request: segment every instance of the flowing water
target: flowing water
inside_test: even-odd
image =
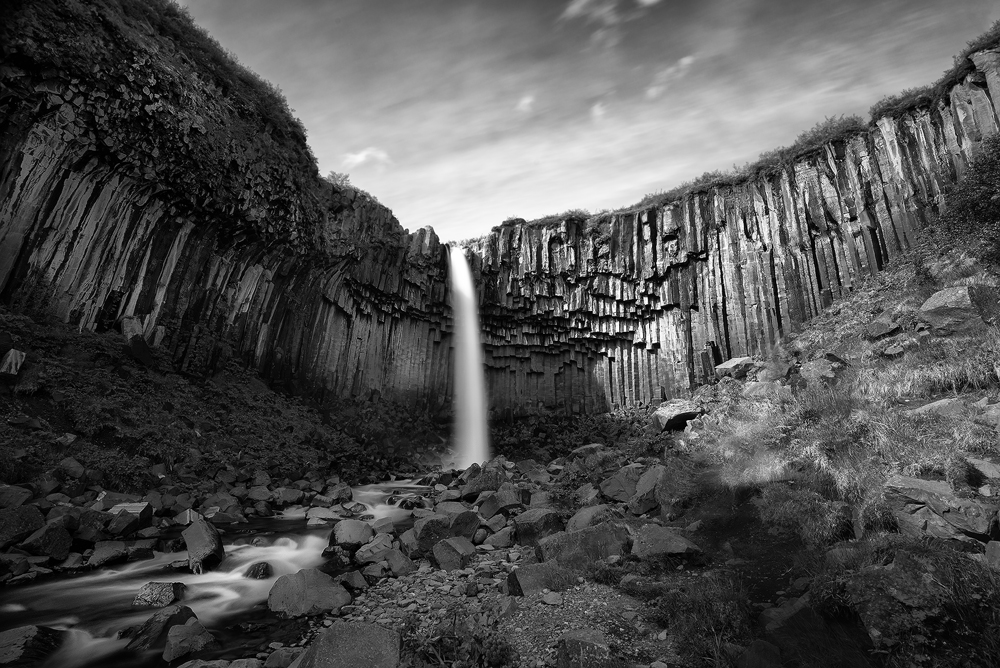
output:
[[[489,459],[489,444],[487,428],[487,404],[485,391],[484,360],[479,325],[477,295],[470,268],[462,248],[452,245],[450,249],[450,273],[453,308],[455,320],[455,354],[454,359],[456,424],[454,433],[456,468],[464,469],[474,463],[483,463]]]
[[[0,589],[0,631],[30,624],[70,630],[69,637],[57,653],[44,664],[46,668],[93,668],[109,666],[162,666],[158,651],[139,655],[123,651],[128,641],[116,638],[118,631],[143,623],[156,609],[131,606],[131,601],[146,582],[182,582],[187,587],[181,604],[191,607],[203,625],[212,630],[225,649],[217,654],[231,659],[254,651],[263,642],[273,639],[273,627],[260,622],[275,622],[266,609],[267,594],[278,577],[321,565],[332,529],[306,527],[305,509],[292,510],[280,517],[244,525],[223,526],[227,557],[218,569],[200,574],[170,568],[171,561],[186,560],[186,552],[156,553],[153,559],[123,564],[72,576],[51,577],[35,584]],[[422,494],[429,490],[408,481],[354,487],[354,500],[367,506],[366,516],[392,518],[398,527],[403,527],[412,513],[393,503],[400,494]],[[273,570],[271,578],[259,580],[248,579],[243,576],[252,563],[268,561]],[[239,622],[244,622],[238,630],[231,627]]]

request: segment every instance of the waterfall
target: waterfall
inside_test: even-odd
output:
[[[468,263],[462,248],[452,244],[450,248],[450,276],[454,319],[455,341],[454,372],[456,467],[464,470],[473,463],[484,463],[490,457],[487,427],[483,349],[481,344],[477,300],[477,295]]]

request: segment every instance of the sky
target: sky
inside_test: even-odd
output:
[[[321,172],[347,172],[353,184],[374,194],[410,231],[429,225],[446,241],[481,236],[509,217],[534,218],[580,208],[594,212],[635,204],[646,194],[669,189],[713,169],[726,169],[754,160],[761,152],[792,143],[799,134],[828,117],[866,112],[881,97],[935,81],[965,44],[1000,19],[1000,0],[279,0],[181,0],[199,24],[250,68],[279,87],[305,128]]]

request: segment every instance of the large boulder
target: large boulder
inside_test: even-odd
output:
[[[607,504],[601,504],[594,506],[589,506],[581,509],[572,516],[567,523],[565,529],[569,532],[578,531],[587,527],[609,520],[621,519],[618,513]]]
[[[567,568],[583,569],[595,561],[615,555],[623,554],[629,539],[628,531],[624,526],[614,523],[607,522],[572,532],[560,532],[541,539],[536,548],[536,555],[539,561],[553,561]]]
[[[303,569],[296,573],[279,577],[272,587],[268,595],[268,606],[271,611],[293,617],[338,611],[353,600],[345,588],[337,583],[328,575],[316,569]]]
[[[0,510],[0,549],[4,549],[29,537],[45,524],[44,518],[37,506],[28,504]]]
[[[654,465],[640,476],[635,487],[635,492],[628,500],[628,507],[630,512],[635,515],[642,515],[655,509],[660,505],[656,493],[656,488],[660,478],[666,474],[666,467],[662,465]]]
[[[743,379],[754,365],[753,357],[736,357],[728,360],[714,367],[716,377],[720,378],[728,376],[737,379]]]
[[[563,530],[564,524],[558,512],[552,509],[542,508],[530,509],[514,518],[515,534],[517,542],[523,545],[533,546],[537,544],[540,539]]]
[[[653,415],[653,424],[657,432],[683,429],[689,421],[702,415],[704,411],[697,403],[684,399],[673,399],[659,405]]]
[[[648,523],[639,529],[632,547],[632,554],[641,557],[652,557],[667,556],[672,557],[697,555],[702,552],[701,548],[683,536],[674,529]]]
[[[225,558],[225,552],[220,535],[215,527],[203,518],[198,518],[189,525],[181,534],[187,548],[189,568],[196,573],[200,573],[204,570],[209,570],[219,565]]]
[[[627,502],[635,494],[638,482],[642,474],[642,464],[634,463],[623,467],[611,477],[603,481],[600,486],[602,494],[611,499],[622,502]]]
[[[54,523],[49,523],[38,529],[20,544],[20,548],[33,555],[44,556],[49,556],[58,561],[64,560],[70,553],[73,540],[71,535],[64,527]]]
[[[316,637],[303,654],[289,668],[398,668],[400,661],[400,647],[401,641],[399,633],[374,624],[360,623],[336,623]]]
[[[510,572],[507,579],[508,591],[511,596],[528,596],[541,592],[545,589],[553,591],[562,591],[576,584],[578,578],[574,572],[550,562],[519,565]]]
[[[936,292],[921,305],[918,318],[930,326],[933,332],[938,335],[946,335],[958,332],[968,332],[983,329],[986,324],[997,324],[1000,313],[1000,292],[996,287],[980,285],[950,287]]]
[[[508,514],[513,510],[522,508],[524,500],[520,491],[509,483],[504,483],[493,493],[488,496],[480,503],[479,511],[483,518],[488,520],[502,512]]]
[[[0,632],[0,666],[15,668],[26,668],[42,665],[43,661],[59,647],[64,639],[66,632],[46,627],[34,626],[24,626]]]
[[[434,559],[443,570],[450,571],[465,568],[475,553],[475,547],[467,538],[459,536],[445,539],[438,542],[433,548]]]
[[[166,607],[182,599],[186,587],[185,584],[178,582],[151,582],[143,585],[131,604],[135,606]]]
[[[31,490],[18,486],[4,485],[0,485],[0,509],[11,508],[21,506],[33,497]]]
[[[365,521],[350,519],[346,519],[336,523],[330,542],[332,546],[338,546],[350,552],[354,552],[370,541],[374,536],[374,530]]]
[[[895,518],[902,533],[918,537],[929,535],[934,537],[981,541],[989,537],[997,537],[997,507],[974,500],[956,496],[948,482],[926,480],[895,474],[885,482],[885,499]]]
[[[507,478],[505,474],[496,468],[488,467],[481,471],[479,475],[469,481],[461,490],[461,498],[469,500],[474,500],[482,491],[495,491],[499,489],[501,485],[507,482]]]
[[[416,520],[412,528],[414,543],[411,551],[417,555],[429,554],[440,540],[451,537],[451,520],[449,516],[435,513]]]
[[[197,619],[194,613],[188,606],[174,605],[158,611],[146,620],[131,636],[126,648],[137,652],[162,647],[166,642],[168,630],[176,625],[182,625],[192,619]]]
[[[384,533],[379,533],[372,540],[358,549],[354,556],[356,563],[363,565],[371,563],[375,563],[383,560],[387,552],[392,549],[393,545],[392,537]]]

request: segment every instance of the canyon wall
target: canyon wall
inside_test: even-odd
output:
[[[192,36],[159,26],[170,3],[56,0],[16,1],[0,9],[0,299],[17,308],[40,311],[88,330],[114,329],[141,335],[187,373],[211,373],[233,355],[256,368],[273,385],[322,400],[388,398],[438,408],[451,401],[451,324],[445,250],[429,227],[411,234],[380,204],[365,193],[321,181],[301,130],[266,88],[236,84],[250,75],[231,63],[219,65]],[[684,394],[711,375],[716,362],[765,350],[912,244],[929,208],[941,207],[944,186],[962,175],[982,138],[998,130],[1000,56],[991,50],[973,56],[976,68],[935,107],[881,120],[866,133],[828,145],[771,176],[689,194],[679,201],[584,220],[571,218],[549,225],[505,224],[467,246],[479,287],[491,407],[508,416],[543,411],[592,412]]]

